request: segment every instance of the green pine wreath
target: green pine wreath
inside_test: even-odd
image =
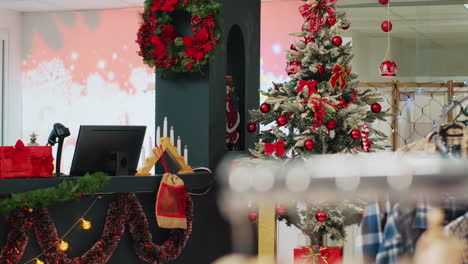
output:
[[[218,16],[221,8],[220,4],[212,0],[146,0],[144,11],[142,15],[143,22],[138,31],[138,37],[136,41],[140,47],[139,55],[143,57],[144,63],[151,67],[156,67],[156,74],[163,74],[174,72],[201,72],[202,67],[207,64],[214,53],[215,46],[217,46],[222,35],[222,31],[218,21]],[[174,30],[173,21],[173,15],[174,11],[181,11],[188,12],[191,16],[191,24],[193,27],[193,36],[181,36]]]

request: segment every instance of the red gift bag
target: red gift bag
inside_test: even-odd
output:
[[[54,168],[52,152],[52,147],[48,146],[33,146],[29,147],[25,146],[21,140],[18,140],[14,147],[0,147],[0,179],[11,178],[43,178],[52,177]]]
[[[343,247],[324,247],[312,246],[303,247],[294,249],[294,264],[341,264],[343,257]]]

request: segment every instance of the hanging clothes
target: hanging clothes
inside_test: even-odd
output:
[[[412,256],[415,250],[415,246],[416,242],[426,228],[427,205],[419,203],[416,209],[399,204],[396,204],[393,208],[387,219],[383,232],[382,239],[376,259],[376,264],[392,264],[397,263],[398,258],[406,256]]]
[[[463,240],[464,244],[463,264],[468,264],[468,213],[466,213],[466,214],[458,218],[445,227],[446,232],[450,235],[452,236],[452,235]]]
[[[367,206],[364,217],[361,224],[362,247],[363,255],[365,259],[366,263],[371,263],[375,262],[376,257],[379,251],[380,245],[382,241],[382,226],[383,212],[381,213],[380,207],[378,203],[374,203]]]

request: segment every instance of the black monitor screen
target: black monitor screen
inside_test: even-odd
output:
[[[71,176],[82,176],[87,173],[104,172],[110,175],[134,175],[137,169],[139,157],[140,156],[146,130],[146,126],[81,126],[74,155],[70,173]]]

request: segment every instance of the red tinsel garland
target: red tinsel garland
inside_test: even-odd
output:
[[[11,226],[10,230],[8,233],[6,243],[2,249],[0,256],[0,263],[5,264],[13,264],[20,260],[23,255],[29,239],[27,230],[31,228],[32,224],[25,214],[22,210],[17,210],[9,219],[9,223]]]
[[[47,263],[62,264],[103,264],[108,262],[112,254],[117,247],[125,230],[125,224],[128,224],[130,232],[133,238],[135,251],[139,258],[148,263],[156,264],[169,262],[177,258],[185,246],[189,238],[192,231],[193,205],[191,198],[187,194],[187,205],[186,210],[188,230],[178,229],[174,229],[170,231],[169,239],[165,241],[162,245],[157,245],[152,242],[152,237],[148,227],[148,222],[140,203],[133,192],[125,194],[117,194],[109,205],[106,221],[103,232],[100,239],[85,253],[81,256],[73,259],[68,258],[67,254],[59,249],[60,240],[55,226],[46,208],[42,208],[35,211],[31,215],[37,241],[41,249],[44,252],[43,257]],[[28,222],[23,212],[18,212],[17,215],[12,216],[12,227],[9,234],[6,246],[4,247],[0,256],[0,263],[14,264],[21,259],[27,244],[27,230]]]
[[[304,100],[299,103],[303,104],[312,100],[319,101],[338,109],[345,108],[354,103],[358,95],[355,89],[352,89],[353,97],[351,101],[347,103],[344,103],[344,102],[337,105],[334,104],[326,100],[321,98],[311,97]]]

